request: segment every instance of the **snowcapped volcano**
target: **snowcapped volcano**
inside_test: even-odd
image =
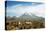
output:
[[[19,19],[28,20],[26,21],[33,20],[31,21],[37,20],[41,20],[42,18],[35,15],[36,14],[30,13],[25,12],[25,13],[20,16]]]
[[[22,16],[27,16],[30,17],[28,16],[33,17],[37,17],[35,14],[31,13],[24,12],[26,13],[22,14]]]
[[[12,17],[18,20],[19,18],[21,21],[25,21],[25,20],[29,21],[29,20],[33,21],[37,20],[36,21],[38,20],[41,21],[42,17],[39,17],[32,13],[28,13],[27,12],[23,13],[21,16],[17,17],[19,16],[14,17],[16,16]],[[44,20],[44,19],[43,18],[43,20]]]
[[[29,15],[29,13],[25,12],[24,15]]]
[[[29,13],[25,12],[25,13],[21,15],[23,16],[27,16],[28,15],[29,17]]]
[[[21,19],[30,19],[28,20],[33,19],[38,17],[34,14],[32,13],[28,13],[26,12],[19,17]]]

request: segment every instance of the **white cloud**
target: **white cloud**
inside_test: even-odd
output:
[[[30,13],[28,12],[36,14],[37,16],[46,17],[44,16],[45,8],[44,4],[43,4],[36,6],[21,6],[21,4],[19,5],[15,5],[11,7],[9,7],[7,8],[7,12],[16,14],[20,15],[26,12],[27,12]]]
[[[45,17],[45,12],[44,14],[45,10],[45,6],[46,5],[42,4],[37,6],[32,6],[33,13],[37,15],[38,16]]]
[[[31,10],[31,6],[15,6],[17,7],[13,6],[12,7],[8,7],[7,10],[8,13],[15,13],[13,14],[17,13],[15,14],[20,14],[20,15],[26,12],[30,12]]]

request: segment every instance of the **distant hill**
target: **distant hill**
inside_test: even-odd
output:
[[[17,16],[9,17],[11,16],[7,17],[7,20],[11,19],[9,20],[15,20],[16,21],[20,20],[24,21],[25,20],[30,21],[28,20],[33,21],[40,21],[44,22],[45,18],[36,16],[36,15],[32,13],[28,14],[30,13],[25,13],[21,15],[22,16],[16,17]]]
[[[39,17],[32,13],[31,14],[25,13],[23,14],[18,18],[22,19],[26,19],[33,20],[39,18]]]

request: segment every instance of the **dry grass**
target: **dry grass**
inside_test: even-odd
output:
[[[26,22],[22,21],[16,21],[12,22],[14,21],[8,21],[10,22],[6,22],[6,29],[9,30],[14,30],[25,29],[31,29],[31,28],[35,29],[40,28],[44,28],[45,27],[42,22],[34,21],[30,22],[32,21],[24,21]]]

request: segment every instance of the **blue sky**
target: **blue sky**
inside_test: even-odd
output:
[[[44,13],[43,9],[44,11],[44,7],[43,3],[37,2],[28,2],[16,1],[7,1],[6,5],[7,3],[6,12],[7,12],[6,16],[20,16],[26,12],[30,14],[33,13],[39,16],[40,16],[44,17]]]
[[[6,5],[7,4],[7,7],[6,8],[8,9],[9,8],[15,5],[15,6],[31,6],[32,5],[32,2],[20,2],[20,1],[7,1]],[[7,12],[7,16],[19,16],[21,14],[13,13],[11,12],[11,13],[10,12]],[[7,10],[7,11],[10,11],[10,10]],[[7,8],[7,7],[9,7]],[[16,7],[15,7],[16,8]]]
[[[31,6],[32,4],[32,2],[26,2],[14,1],[7,1],[7,7],[14,6],[12,5],[17,5],[21,4],[21,6]]]

